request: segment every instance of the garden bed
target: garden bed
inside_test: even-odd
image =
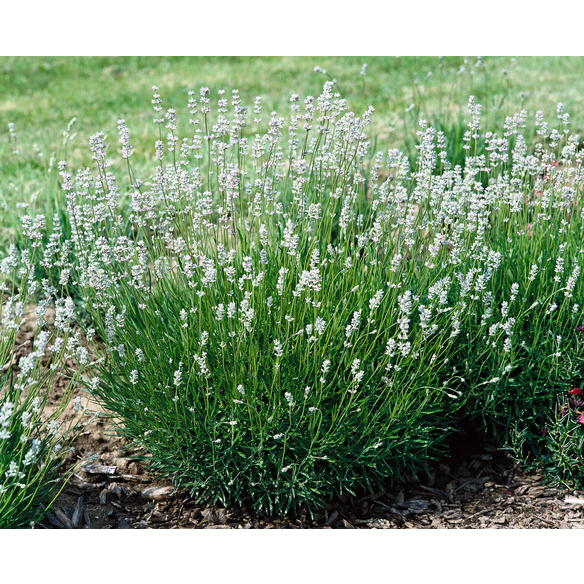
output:
[[[3,358],[13,396],[43,388],[51,394],[45,413],[52,455],[70,447],[62,472],[75,478],[46,520],[55,527],[149,527],[153,525],[236,526],[272,525],[368,527],[463,525],[476,519],[480,525],[530,525],[540,503],[568,515],[582,504],[576,493],[547,488],[561,484],[582,490],[582,311],[582,194],[584,154],[562,103],[556,107],[562,133],[536,115],[537,142],[530,151],[523,133],[527,111],[506,119],[502,137],[481,131],[481,105],[470,95],[462,157],[449,160],[446,135],[421,118],[416,162],[396,149],[374,151],[366,134],[374,108],[356,117],[329,80],[318,98],[301,99],[293,93],[287,143],[284,118],[272,111],[266,134],[246,135],[248,108],[241,106],[238,90],[232,90],[232,119],[227,119],[228,100],[220,96],[217,122],[209,135],[210,88],[188,93],[193,137],[180,139],[175,109],[154,121],[170,130],[165,145],[159,128],[156,171],[138,179],[131,162],[130,132],[123,119],[117,125],[128,177],[118,181],[103,131],[89,138],[96,169],[70,172],[66,161],[59,161],[60,192],[51,228],[45,215],[22,216],[23,251],[12,245],[1,269],[13,286],[4,325],[16,334],[28,292],[37,300],[38,325],[55,328],[35,333],[32,325]],[[41,468],[60,468],[39,454],[41,442],[29,435],[32,412],[5,401],[1,433],[15,451],[3,466],[12,489],[26,488],[24,468],[41,459]],[[512,463],[532,454],[547,476],[528,476]],[[80,433],[70,445],[58,430],[55,416]],[[179,493],[145,475],[145,468],[185,490]],[[79,426],[76,414],[98,408],[86,427]],[[158,117],[163,103],[155,85],[152,103]],[[495,442],[469,441],[468,428]],[[13,283],[27,275],[17,296]],[[40,406],[36,396],[30,406],[36,415]],[[29,356],[22,340],[34,342]],[[263,111],[258,97],[253,113]]]
[[[123,458],[115,458],[118,444],[99,433],[82,437],[82,447],[102,452],[96,465],[78,473],[58,498],[54,510],[39,527],[51,529],[67,527],[57,519],[61,512],[71,519],[80,500],[87,514],[80,524],[80,528],[105,529],[399,529],[579,529],[584,527],[584,491],[564,490],[545,486],[542,474],[525,472],[506,455],[491,445],[475,441],[463,451],[454,444],[453,456],[436,465],[433,471],[433,479],[399,485],[372,495],[348,496],[330,503],[312,519],[302,512],[283,517],[271,516],[244,508],[221,508],[196,505],[187,493],[172,494],[172,487],[144,473],[140,466]],[[140,474],[127,474],[130,469]]]

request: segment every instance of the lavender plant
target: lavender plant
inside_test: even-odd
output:
[[[550,130],[541,113],[537,113],[536,128],[541,140],[530,155],[521,132],[526,122],[526,111],[506,119],[503,139],[515,137],[510,159],[500,161],[510,168],[482,191],[485,198],[492,197],[498,190],[500,194],[493,201],[485,228],[489,230],[494,262],[502,263],[489,294],[491,303],[482,314],[477,311],[474,320],[467,321],[469,345],[465,351],[465,366],[475,384],[468,387],[473,415],[481,414],[486,424],[501,432],[503,440],[509,440],[512,425],[519,420],[533,431],[540,428],[562,392],[582,376],[584,366],[583,353],[577,329],[582,319],[582,301],[584,297],[581,275],[584,250],[582,239],[582,152],[578,150],[579,137],[569,133],[569,118],[560,103],[557,110],[561,128]],[[497,138],[487,132],[485,139],[490,148],[496,148]]]
[[[524,427],[516,426],[514,435],[509,448],[513,456],[528,469],[538,468],[543,470],[548,483],[565,488],[574,488],[581,489],[584,484],[582,471],[584,467],[584,413],[582,409],[584,402],[580,388],[574,388],[566,393],[572,396],[562,396],[555,408],[548,416],[545,425],[541,427],[539,431],[535,437]]]
[[[134,175],[129,129],[123,119],[117,125],[130,184],[131,212],[122,207],[118,178],[112,173],[103,132],[89,140],[96,168],[69,174],[65,161],[59,164],[72,238],[45,251],[44,262],[50,267],[60,260],[62,278],[79,286],[96,333],[106,345],[106,358],[89,390],[121,421],[119,432],[148,450],[151,467],[189,490],[198,500],[216,503],[251,502],[256,508],[283,512],[304,504],[312,511],[336,494],[380,487],[384,482],[421,469],[442,451],[444,438],[463,416],[478,416],[500,428],[509,416],[537,417],[562,385],[569,383],[582,365],[582,353],[570,332],[581,315],[583,247],[577,235],[582,225],[582,156],[577,150],[578,138],[568,134],[568,116],[561,111],[562,133],[537,120],[543,142],[529,155],[522,134],[526,112],[507,119],[502,136],[481,130],[481,106],[470,98],[465,167],[450,165],[445,136],[421,120],[416,168],[400,151],[371,152],[366,133],[373,111],[356,116],[328,81],[319,98],[292,96],[289,122],[274,112],[265,117],[258,97],[253,107],[253,122],[234,89],[230,105],[221,91],[214,117],[209,89],[189,93],[190,133],[181,137],[176,110],[163,111],[161,97],[154,87],[157,166],[144,182]],[[485,140],[485,153],[478,152],[478,140]],[[74,252],[76,263],[61,259]]]
[[[0,253],[5,254],[13,243],[20,250],[27,250],[34,255],[37,248],[51,250],[70,237],[70,229],[63,192],[59,187],[55,161],[67,156],[70,141],[77,137],[73,129],[77,120],[72,118],[57,145],[52,145],[54,155],[47,163],[44,152],[34,143],[35,158],[43,161],[43,170],[42,175],[33,180],[23,175],[11,186],[19,193],[17,198],[8,197],[9,205],[0,191],[0,205],[4,211],[0,221]],[[33,301],[38,302],[47,286],[54,288],[53,295],[60,297],[70,297],[74,300],[78,314],[80,306],[79,289],[70,282],[65,285],[60,272],[61,264],[58,260],[49,269],[47,263],[41,260],[35,261],[34,276],[40,281],[46,280],[48,284],[38,286],[31,291]],[[19,160],[23,153],[17,145],[17,136],[15,124],[9,123],[9,129],[12,146],[12,162],[20,172],[21,166],[31,166],[30,153],[28,159]],[[23,212],[27,218],[38,215],[42,211],[42,228],[39,232],[40,239],[31,240],[27,234],[27,225],[21,225]],[[47,231],[45,217],[52,217],[52,227]],[[70,261],[69,252],[65,246],[64,250],[66,261]],[[41,187],[29,194],[31,187]],[[19,281],[14,281],[12,285],[17,286]]]
[[[72,390],[84,368],[80,366],[67,387],[59,406],[50,416],[43,415],[50,389],[62,373],[66,360],[74,356],[83,363],[88,361],[88,353],[80,344],[80,337],[71,332],[72,304],[70,300],[56,300],[48,289],[36,312],[39,323],[31,351],[17,359],[16,333],[25,321],[25,310],[36,285],[33,259],[26,250],[19,254],[13,244],[8,255],[0,264],[0,382],[0,528],[32,527],[44,517],[75,468],[61,476],[57,472],[75,434],[73,421],[65,426],[58,421],[60,415],[70,401]],[[41,217],[37,217],[30,234],[34,240],[40,236]],[[47,328],[45,317],[48,310],[53,312],[52,331]],[[50,366],[45,367],[41,363],[48,349],[51,356]],[[80,400],[75,409],[82,410]],[[17,281],[21,284],[17,289],[13,284]]]

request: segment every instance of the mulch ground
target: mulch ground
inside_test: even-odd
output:
[[[39,528],[128,529],[516,529],[580,529],[584,527],[584,492],[546,487],[543,475],[526,472],[503,453],[487,443],[472,453],[453,457],[438,465],[428,480],[397,485],[392,488],[372,495],[346,496],[331,503],[312,519],[305,512],[280,518],[237,507],[227,509],[197,505],[187,493],[173,493],[170,484],[158,482],[144,473],[139,465],[131,463],[133,470],[143,474],[127,474],[127,459],[121,459],[120,465],[102,465],[99,461],[79,472],[59,497],[55,506]]]

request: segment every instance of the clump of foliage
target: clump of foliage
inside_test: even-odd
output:
[[[73,421],[65,427],[57,420],[72,398],[72,391],[89,360],[88,350],[80,344],[80,333],[74,336],[71,326],[73,315],[73,302],[69,299],[56,300],[50,293],[43,298],[36,311],[38,325],[31,351],[26,354],[19,352],[24,348],[16,343],[17,332],[26,321],[25,311],[36,286],[34,278],[34,258],[26,250],[20,254],[13,245],[9,254],[0,264],[0,528],[18,528],[32,526],[42,520],[75,468],[60,476],[58,470],[75,434]],[[81,364],[71,378],[58,408],[49,416],[44,413],[50,389],[65,372],[65,361],[75,357]],[[29,233],[33,243],[40,235],[41,218],[37,218]],[[50,367],[42,363],[48,352],[50,356]],[[54,316],[48,324],[44,317],[50,311]],[[81,400],[77,397],[76,410],[81,411]],[[17,289],[13,282],[20,282]]]
[[[551,129],[539,112],[535,124],[542,141],[531,154],[522,133],[528,115],[523,111],[507,119],[501,134],[481,131],[481,106],[470,97],[468,130],[463,134],[464,165],[450,163],[446,136],[420,119],[416,165],[397,149],[373,152],[366,134],[374,111],[356,115],[328,81],[318,98],[291,95],[289,122],[273,111],[265,120],[259,97],[251,115],[234,89],[230,105],[221,91],[215,116],[209,89],[189,93],[190,131],[182,133],[175,109],[164,111],[156,87],[153,101],[159,133],[155,146],[156,168],[143,180],[134,175],[129,129],[123,119],[117,124],[131,189],[121,194],[102,132],[89,140],[96,170],[81,169],[73,177],[64,161],[59,164],[72,238],[56,235],[43,260],[47,269],[59,267],[63,285],[75,284],[96,332],[106,344],[106,357],[89,389],[120,422],[119,432],[148,450],[151,467],[203,501],[214,503],[252,502],[256,509],[283,512],[305,505],[312,511],[338,493],[377,489],[386,481],[425,469],[429,460],[443,453],[445,436],[469,419],[496,432],[504,443],[517,419],[530,428],[545,416],[559,394],[582,372],[582,348],[573,329],[582,312],[582,174],[578,137],[569,134],[569,118],[558,105],[559,129]]]

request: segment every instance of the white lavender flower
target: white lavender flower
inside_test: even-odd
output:
[[[281,342],[277,339],[275,339],[274,342],[274,353],[277,358],[279,358],[283,356],[283,350]]]
[[[40,452],[41,445],[41,441],[38,439],[33,439],[30,450],[27,452],[23,461],[24,466],[29,466],[36,463],[38,456]]]
[[[372,312],[377,309],[380,305],[384,294],[384,291],[381,289],[375,293],[374,297],[370,298],[369,303],[370,311]]]

